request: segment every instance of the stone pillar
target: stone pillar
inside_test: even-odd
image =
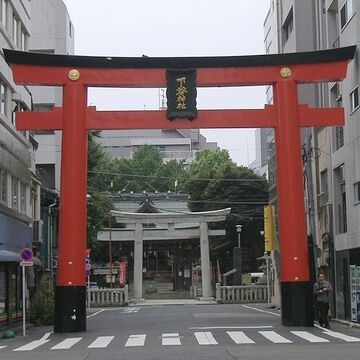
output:
[[[133,295],[133,301],[136,302],[143,300],[142,292],[143,270],[143,227],[141,223],[136,223],[135,228],[134,254],[134,279],[133,284],[134,288]]]
[[[202,281],[202,285],[203,295],[201,300],[213,300],[212,294],[211,279],[210,255],[209,243],[208,232],[208,226],[207,222],[200,222],[200,243],[201,259]]]

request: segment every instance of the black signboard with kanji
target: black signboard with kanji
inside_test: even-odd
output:
[[[170,121],[176,118],[187,118],[191,120],[195,119],[197,117],[196,100],[197,95],[196,82],[196,70],[166,70],[167,86],[167,117]]]

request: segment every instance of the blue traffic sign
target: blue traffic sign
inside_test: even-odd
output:
[[[20,252],[20,258],[21,260],[26,262],[27,261],[31,261],[33,257],[33,253],[32,249],[28,248],[23,248]]]

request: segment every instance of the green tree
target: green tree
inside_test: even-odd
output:
[[[131,159],[114,159],[111,163],[111,173],[113,173],[113,192],[117,192],[123,190],[137,192],[150,192],[157,191],[162,192],[173,191],[175,188],[175,179],[183,179],[186,175],[184,161],[174,161],[164,163],[161,154],[159,150],[149,145],[144,145],[139,147]],[[181,190],[184,183],[183,181],[177,181],[177,190]]]
[[[106,175],[109,171],[110,167],[109,166],[110,162],[109,158],[97,139],[99,136],[99,132],[88,132],[88,163],[87,192],[89,196],[87,200],[87,244],[90,249],[91,247],[91,257],[93,261],[103,261],[103,254],[106,250],[105,244],[97,241],[97,233],[107,227],[107,222],[109,211],[113,208],[111,202],[108,197],[108,191],[111,185],[110,175]]]
[[[227,271],[232,267],[231,256],[223,257],[231,253],[231,248],[237,245],[237,233],[234,225],[243,224],[243,229],[241,235],[242,248],[248,253],[249,271],[257,270],[256,257],[263,255],[263,240],[259,233],[263,226],[263,207],[268,201],[267,181],[256,175],[252,170],[242,166],[237,166],[231,159],[226,150],[217,149],[199,151],[189,170],[189,178],[184,189],[190,194],[190,207],[192,211],[207,211],[231,207],[231,214],[226,221],[227,241],[228,246],[220,246],[223,239],[213,242],[212,247],[221,247],[223,253],[218,253],[227,263]],[[216,226],[224,226],[220,224]]]

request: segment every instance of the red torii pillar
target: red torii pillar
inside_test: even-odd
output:
[[[355,46],[332,50],[289,54],[231,57],[159,58],[110,58],[52,55],[19,52],[4,49],[5,59],[12,66],[15,83],[33,85],[55,85],[63,87],[63,106],[48,112],[21,112],[17,114],[17,130],[47,129],[62,130],[61,184],[58,265],[55,304],[55,332],[73,332],[86,330],[86,302],[85,269],[86,229],[86,131],[90,129],[212,128],[275,127],[278,202],[279,218],[281,283],[282,299],[282,321],[284,325],[313,326],[312,295],[312,285],[309,280],[309,271],[301,162],[300,128],[306,126],[340,125],[344,123],[343,108],[312,108],[298,103],[297,84],[324,81],[338,81],[345,78],[348,61],[354,57]],[[166,87],[165,69],[197,69],[197,87],[241,86],[252,85],[272,85],[274,89],[274,105],[265,105],[265,109],[217,110],[199,110],[196,120],[178,119],[170,122],[166,117],[166,111],[98,111],[92,107],[87,107],[87,87]]]

